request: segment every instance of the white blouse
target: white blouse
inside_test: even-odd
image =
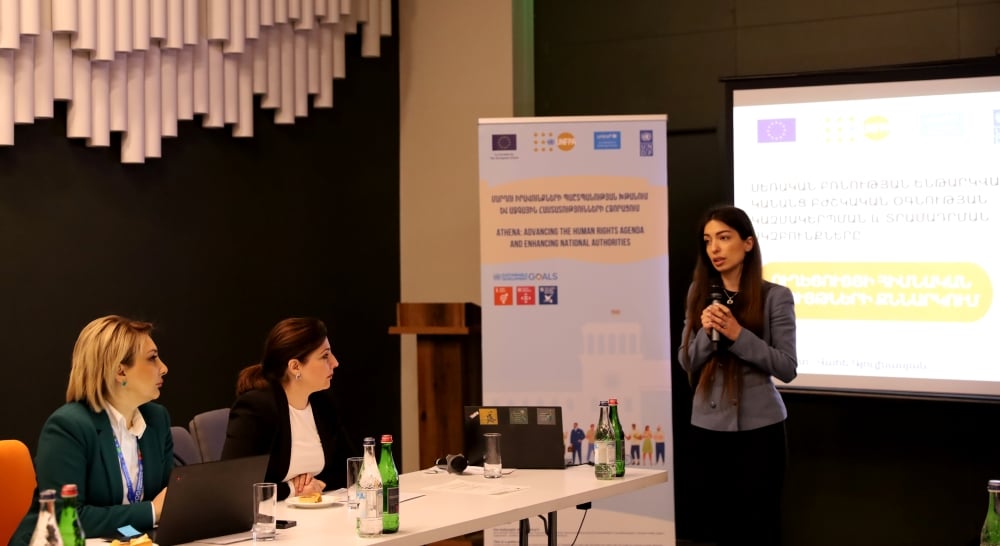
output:
[[[321,441],[318,432],[310,403],[305,409],[300,410],[289,405],[289,411],[291,435],[291,448],[289,468],[284,481],[288,481],[297,475],[304,474],[316,475],[324,468],[325,460]]]

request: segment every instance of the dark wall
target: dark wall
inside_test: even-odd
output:
[[[399,129],[398,38],[383,38],[381,59],[360,59],[358,36],[348,36],[347,79],[336,81],[334,110],[314,110],[291,126],[275,126],[272,111],[256,109],[254,138],[234,139],[230,130],[204,129],[196,122],[181,122],[179,138],[164,140],[161,159],[149,159],[145,165],[121,165],[118,140],[108,149],[93,149],[65,137],[65,105],[58,103],[55,118],[16,128],[16,146],[0,149],[0,361],[6,370],[0,388],[0,437],[22,439],[34,450],[43,420],[63,401],[72,348],[81,327],[98,316],[114,313],[155,322],[154,338],[169,369],[160,400],[169,409],[174,424],[186,425],[195,413],[232,404],[237,371],[259,359],[264,337],[273,324],[287,316],[314,315],[327,322],[334,352],[340,362],[331,389],[359,446],[362,435],[399,434],[399,340],[387,334],[399,296]]]
[[[975,27],[963,26],[964,36],[932,36],[919,31],[923,25],[941,28],[972,17],[953,6],[894,14],[904,8],[893,2],[798,3],[725,1],[696,3],[640,1],[611,5],[591,0],[571,3],[556,1],[535,3],[536,115],[669,114],[668,145],[671,336],[675,350],[681,337],[684,299],[701,236],[697,231],[698,216],[710,205],[733,200],[724,133],[725,97],[720,78],[758,73],[778,73],[954,58],[959,44],[984,42],[985,35],[974,36]],[[789,460],[783,524],[784,543],[795,546],[854,545],[976,545],[986,508],[986,480],[1000,476],[1000,440],[991,431],[1000,407],[991,404],[786,393]],[[725,524],[724,512],[741,508],[726,505],[724,491],[705,491],[691,477],[690,415],[692,394],[685,374],[673,363],[676,528],[679,539],[698,539],[709,526]],[[693,513],[691,507],[700,495],[718,500],[719,511],[710,515]],[[876,18],[879,36],[869,43],[845,38],[864,34]],[[877,15],[837,14],[837,10],[869,11]],[[1000,11],[993,1],[980,7]],[[885,24],[891,19],[910,23]]]

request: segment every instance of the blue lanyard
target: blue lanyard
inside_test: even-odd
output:
[[[134,504],[142,500],[143,490],[143,461],[141,451],[137,446],[138,470],[136,487],[134,487],[124,459],[120,444],[117,437],[113,436],[117,454],[120,464],[121,470],[126,482],[127,488],[127,498],[130,504]]]

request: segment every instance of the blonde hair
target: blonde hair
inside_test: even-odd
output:
[[[96,412],[100,412],[107,404],[119,365],[127,368],[134,365],[135,357],[142,349],[142,344],[154,327],[151,323],[131,320],[117,315],[108,315],[94,320],[84,327],[79,335],[73,350],[71,370],[66,395],[67,402],[84,401]]]

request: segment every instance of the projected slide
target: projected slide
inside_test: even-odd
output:
[[[733,90],[734,203],[747,211],[755,223],[765,262],[765,278],[788,286],[795,294],[798,323],[799,378],[790,386],[841,389],[1000,396],[1000,360],[996,349],[1000,334],[1000,315],[993,297],[1000,280],[1000,76],[922,81],[739,90]]]

